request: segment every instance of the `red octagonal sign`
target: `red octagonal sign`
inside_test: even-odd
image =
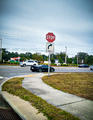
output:
[[[46,40],[49,42],[53,42],[55,39],[55,35],[53,33],[50,33],[46,34]]]

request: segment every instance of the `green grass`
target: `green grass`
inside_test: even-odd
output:
[[[75,94],[75,95],[83,97],[88,99],[93,100],[93,73],[66,73],[62,74],[56,74],[49,76],[51,77],[45,76],[42,78],[44,82],[53,87],[57,89],[68,93]]]
[[[38,112],[42,112],[46,117],[47,115],[48,120],[79,120],[79,118],[75,117],[69,113],[66,112],[58,108],[57,108],[54,106],[50,104],[49,104],[44,100],[37,96],[33,94],[29,91],[23,88],[22,85],[22,80],[25,78],[14,78],[9,80],[3,85],[2,90],[5,91],[6,91],[14,95],[18,96],[23,99],[27,101],[28,101],[40,111]]]
[[[19,66],[19,64],[11,64],[3,63],[1,64],[0,62],[0,65],[4,65],[11,66]]]

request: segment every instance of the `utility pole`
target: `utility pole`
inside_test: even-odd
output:
[[[78,65],[78,52],[77,54],[77,67]]]
[[[65,46],[65,64],[67,64],[67,46]]]
[[[2,39],[0,39],[0,62],[2,62]]]

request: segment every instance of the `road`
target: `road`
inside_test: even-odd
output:
[[[25,67],[15,66],[5,66],[1,65],[0,68],[0,76],[7,77],[12,77],[14,76],[25,75],[33,73],[30,71],[30,67],[29,66]],[[71,67],[55,67],[55,72],[89,72],[93,72],[93,71],[89,71],[91,70],[89,68],[85,68]]]

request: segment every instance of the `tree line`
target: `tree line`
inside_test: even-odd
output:
[[[10,59],[11,58],[16,57],[20,57],[21,58],[20,61],[30,60],[31,59],[36,60],[42,62],[40,61],[44,62],[42,61],[48,61],[48,56],[43,54],[43,55],[39,53],[33,53],[33,54],[29,52],[23,53],[14,52],[10,52],[5,49],[2,49],[2,63],[5,62],[9,61]],[[93,65],[93,55],[88,55],[88,53],[83,52],[79,52],[78,54],[73,57],[70,57],[70,59],[67,55],[67,64],[82,64],[82,63],[91,65],[92,63]],[[62,64],[65,63],[65,58],[66,54],[63,52],[59,52],[61,53],[51,54],[51,63],[54,64],[55,64],[55,60],[59,60],[57,61]]]

